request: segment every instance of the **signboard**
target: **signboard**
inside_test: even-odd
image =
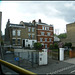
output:
[[[15,61],[19,61],[19,57],[17,57],[16,56]]]

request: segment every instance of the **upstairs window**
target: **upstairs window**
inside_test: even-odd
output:
[[[42,30],[44,30],[44,26],[42,26]]]
[[[12,36],[16,36],[16,30],[13,30],[12,32]]]
[[[31,34],[28,34],[28,38],[31,39]]]
[[[50,36],[50,32],[47,32],[47,36]]]
[[[35,30],[35,28],[32,28],[32,32],[36,31]]]
[[[31,27],[28,27],[28,32],[31,32]]]
[[[43,40],[43,38],[40,38],[40,42],[44,41]]]
[[[46,30],[49,30],[49,27],[46,27]]]
[[[32,33],[32,39],[36,38],[35,37],[34,33],[33,35]]]
[[[47,42],[47,38],[45,38],[45,42]]]
[[[47,49],[47,44],[45,44],[45,48]]]
[[[44,35],[44,32],[41,32],[41,35]]]
[[[21,34],[21,30],[17,30],[17,36],[20,36]]]
[[[49,42],[53,41],[52,40],[52,38],[49,38]]]

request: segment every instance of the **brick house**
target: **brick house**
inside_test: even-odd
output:
[[[54,38],[54,33],[53,32],[54,30],[52,25],[49,25],[45,23],[42,23],[40,19],[39,20],[37,24],[36,22],[37,30],[37,42],[41,43],[43,46],[43,48],[49,48],[50,44],[53,44]]]
[[[21,47],[29,47],[27,46],[33,47],[34,42],[36,42],[36,26],[31,23],[28,23],[21,21],[20,24],[14,24],[10,23],[10,20],[8,20],[5,31],[5,38],[6,44],[8,41],[8,44],[13,46],[16,47],[14,46],[18,47],[16,46]]]

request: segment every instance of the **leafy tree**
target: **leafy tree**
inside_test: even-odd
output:
[[[68,34],[64,33],[56,36],[61,39],[63,38],[66,38],[68,36],[66,35]]]
[[[34,48],[37,50],[41,49],[42,47],[41,43],[34,43]]]

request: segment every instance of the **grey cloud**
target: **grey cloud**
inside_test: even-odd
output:
[[[75,6],[75,2],[73,1],[48,1],[50,2],[46,1],[48,2],[44,1],[46,2],[40,2],[37,1],[33,2],[25,2],[21,4],[19,4],[20,8],[20,9],[17,10],[24,12],[25,13],[29,12],[28,13],[34,14],[41,13],[47,16],[47,17],[51,17],[49,18],[54,17],[61,18],[62,20],[62,17],[65,21],[70,22],[74,22],[75,20],[75,8],[74,10]],[[72,4],[72,6],[71,7],[65,6],[68,4]]]

